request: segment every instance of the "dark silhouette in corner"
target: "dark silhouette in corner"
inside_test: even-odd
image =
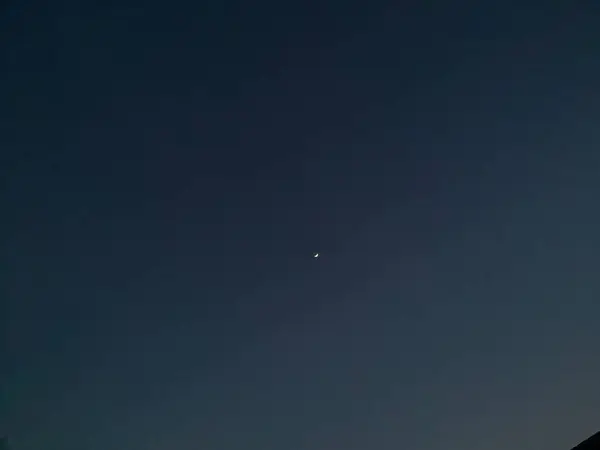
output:
[[[576,446],[571,450],[600,450],[600,432],[597,432],[597,433],[593,435]]]

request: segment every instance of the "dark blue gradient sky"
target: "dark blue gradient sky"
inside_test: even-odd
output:
[[[394,449],[441,450],[568,449],[597,429],[600,416],[600,209],[600,7],[592,2],[565,2],[561,7],[534,2],[360,2],[246,2],[26,0],[9,5],[0,32],[0,166],[2,185],[2,264],[4,348],[0,432],[9,436],[14,450],[162,450],[336,450]]]

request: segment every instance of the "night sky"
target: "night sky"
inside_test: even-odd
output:
[[[8,435],[13,450],[393,450],[568,449],[600,428],[600,8],[597,2],[374,1],[314,0],[133,1],[15,0],[1,9],[0,38],[1,323],[6,351],[1,363],[0,434]]]

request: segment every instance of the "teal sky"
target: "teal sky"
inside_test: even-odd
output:
[[[308,450],[363,449],[566,450],[599,429],[600,251],[599,8],[588,1],[553,7],[532,2],[390,2],[193,2],[12,1],[0,22],[0,171],[2,207],[1,323],[6,343],[1,373],[0,433],[9,436],[12,450],[162,450]]]

